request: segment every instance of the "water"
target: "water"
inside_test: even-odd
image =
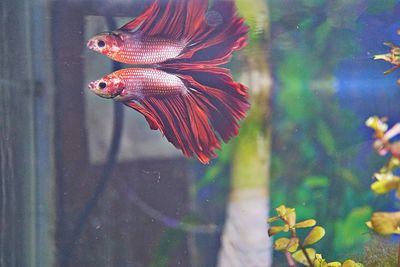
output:
[[[151,1],[109,0],[87,1],[24,0],[16,1],[1,1],[0,76],[0,204],[0,266],[234,266],[288,266],[282,252],[273,252],[272,241],[267,235],[267,218],[275,212],[273,208],[282,204],[296,208],[298,220],[313,218],[326,229],[326,235],[315,247],[328,261],[354,259],[370,267],[381,263],[372,263],[373,256],[385,252],[385,258],[396,257],[390,246],[379,243],[380,252],[365,246],[376,239],[364,225],[374,211],[398,211],[398,202],[392,194],[385,197],[374,195],[369,188],[372,175],[386,162],[372,151],[371,144],[373,132],[364,126],[364,121],[371,115],[388,116],[390,125],[400,121],[398,100],[397,71],[385,77],[382,73],[391,67],[389,63],[371,60],[372,55],[386,53],[390,50],[381,44],[387,41],[400,44],[398,15],[400,6],[396,1],[377,2],[360,0],[342,1],[286,1],[236,0],[237,10],[251,28],[248,47],[236,52],[228,65],[235,79],[249,87],[252,107],[242,124],[239,136],[224,146],[210,165],[203,165],[194,159],[188,160],[157,131],[152,131],[141,114],[110,100],[100,98],[87,89],[87,83],[126,65],[115,66],[111,60],[86,48],[86,41],[98,32],[107,31],[112,21],[119,27],[141,12]]]

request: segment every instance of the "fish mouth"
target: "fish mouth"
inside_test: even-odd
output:
[[[94,81],[93,81],[89,83],[88,86],[89,90],[94,91],[95,91],[95,90],[97,87],[97,83]]]
[[[86,45],[88,48],[94,50],[94,49],[96,45],[95,40],[94,39],[90,39],[90,41],[89,39]]]
[[[107,98],[107,99],[116,97],[115,96],[106,91],[108,90],[105,90],[99,89],[98,85],[99,81],[98,80],[96,81],[89,82],[88,87],[90,91],[99,96],[103,98]]]

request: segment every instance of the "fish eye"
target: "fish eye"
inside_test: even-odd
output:
[[[99,40],[97,43],[97,46],[101,48],[105,47],[105,42],[103,40]]]
[[[100,89],[102,89],[106,88],[107,84],[104,82],[100,82],[98,85]]]

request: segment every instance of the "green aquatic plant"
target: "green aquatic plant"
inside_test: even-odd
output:
[[[378,172],[374,174],[374,181],[371,185],[371,190],[378,195],[387,194],[394,191],[397,198],[400,198],[400,177],[396,174],[400,168],[400,141],[392,141],[392,138],[400,134],[400,122],[389,128],[387,122],[387,118],[380,118],[376,116],[372,116],[366,121],[366,125],[374,130],[374,136],[375,140],[373,146],[377,153],[382,156],[389,155],[389,158],[386,163]],[[400,211],[395,212],[374,212],[368,222],[366,223],[369,228],[379,235],[384,236],[390,236],[396,234],[400,234]],[[400,243],[399,245],[397,255],[397,266],[400,266]],[[382,262],[380,266],[386,266]],[[384,261],[387,258],[383,257]]]
[[[271,226],[268,231],[269,237],[281,233],[288,233],[290,237],[281,237],[275,240],[274,245],[275,250],[284,252],[289,266],[296,266],[295,260],[296,261],[306,266],[321,267],[361,267],[363,265],[352,260],[346,260],[343,264],[337,261],[333,262],[327,262],[314,248],[308,247],[314,244],[321,240],[325,235],[325,229],[320,226],[316,226],[316,220],[312,219],[308,219],[298,222],[296,220],[296,210],[293,208],[289,208],[283,205],[282,205],[275,209],[278,215],[269,218],[268,223],[273,223],[278,221],[283,222],[283,225]],[[306,229],[311,227],[311,229],[302,241],[297,232],[300,229]]]
[[[396,197],[400,199],[400,177],[395,174],[400,168],[400,141],[391,142],[392,138],[400,134],[400,123],[395,124],[393,127],[389,128],[386,122],[387,118],[380,118],[375,116],[367,119],[366,125],[374,130],[375,134],[374,135],[375,139],[373,146],[377,153],[383,156],[389,154],[390,156],[386,164],[374,175],[375,180],[371,185],[371,190],[377,194],[386,194],[392,191],[396,191]],[[400,234],[400,212],[374,212],[370,220],[366,223],[370,228],[374,230],[377,234],[384,235]]]
[[[390,52],[385,54],[375,55],[374,58],[376,60],[383,60],[388,62],[392,64],[394,66],[388,70],[384,72],[385,75],[391,73],[397,69],[400,68],[400,46],[397,45],[390,42],[385,42],[384,45],[389,46],[387,47],[391,48]],[[400,35],[400,29],[398,29],[396,33]],[[400,85],[400,79],[397,80],[398,85]]]
[[[358,231],[352,240],[338,238],[343,230],[337,227],[337,219],[345,216],[365,206],[371,196],[364,184],[357,178],[371,172],[352,163],[363,140],[357,132],[357,126],[364,122],[352,111],[342,106],[336,93],[338,83],[336,72],[342,59],[352,56],[362,48],[357,38],[357,19],[361,14],[348,14],[356,11],[359,0],[340,1],[310,0],[291,1],[288,9],[286,1],[270,0],[272,25],[271,56],[276,67],[275,72],[277,93],[274,104],[272,134],[273,138],[271,184],[273,189],[272,206],[275,207],[282,203],[296,208],[298,216],[303,218],[317,217],[327,231],[320,248],[321,253],[342,260],[345,253],[357,253],[368,237]]]

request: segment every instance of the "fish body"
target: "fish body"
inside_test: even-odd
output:
[[[136,100],[136,101],[144,99],[148,97],[155,97],[160,98],[182,94],[183,95],[188,90],[181,79],[174,75],[157,69],[149,68],[126,68],[117,71],[89,84],[89,89],[98,95],[105,98],[112,98],[117,101],[127,101]]]
[[[156,64],[179,56],[185,48],[185,40],[176,40],[155,36],[147,36],[137,32],[134,33],[121,31],[115,31],[113,32],[100,34],[89,40],[87,46],[93,50],[103,54],[116,61],[128,64]]]

